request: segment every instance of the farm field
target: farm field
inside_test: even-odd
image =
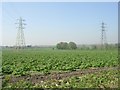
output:
[[[63,78],[47,80],[47,79],[40,82],[31,83],[28,79],[28,77],[26,80],[21,77],[25,77],[34,76],[36,75],[45,76],[50,75],[54,73],[59,75],[59,73],[62,73],[75,72],[79,70],[84,70],[104,68],[114,68],[118,66],[118,51],[116,50],[62,50],[42,49],[32,49],[16,50],[12,49],[8,50],[7,49],[2,51],[2,71],[4,76],[3,81],[3,88],[14,87],[30,87],[50,88],[74,88],[78,88],[89,87],[87,88],[93,87],[94,89],[94,87],[98,88],[101,87],[105,88],[106,87],[111,88],[111,86],[115,87],[116,88],[117,87],[118,79],[118,74],[117,70],[112,70],[102,71],[95,73],[87,73],[83,75],[79,75],[79,73],[77,76],[74,74],[68,78]],[[13,83],[15,79],[18,77],[18,81],[15,83]],[[11,79],[11,76],[14,77],[12,81]]]

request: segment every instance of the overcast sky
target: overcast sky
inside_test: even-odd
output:
[[[118,41],[118,3],[116,2],[107,3],[103,2],[104,3],[96,2],[73,2],[55,2],[57,3],[49,2],[44,2],[46,3],[40,2],[22,2],[16,2],[10,3],[5,2],[7,3],[3,3],[2,12],[2,44],[5,45],[15,45],[16,41],[17,29],[15,23],[16,23],[18,18],[21,17],[27,21],[24,22],[28,25],[25,26],[24,32],[26,44],[37,45],[54,45],[59,42],[61,41],[65,41],[67,42],[72,41],[77,43],[78,44],[100,44],[101,42],[101,23],[103,20],[106,24],[106,31],[107,39],[108,43],[117,43]]]

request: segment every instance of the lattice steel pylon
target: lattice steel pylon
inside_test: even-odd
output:
[[[18,24],[18,28],[17,26],[18,29],[16,41],[16,49],[26,48],[24,47],[26,46],[25,43],[24,32],[23,31],[24,27],[23,26],[27,24],[23,23],[25,20],[20,17],[18,20],[18,23],[15,24]]]
[[[101,32],[102,30],[101,35],[101,48],[106,48],[107,43],[106,32],[105,28],[105,24],[106,23],[102,22],[102,23],[101,29],[102,28]]]

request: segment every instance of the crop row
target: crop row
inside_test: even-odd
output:
[[[75,76],[71,77],[58,80],[53,79],[51,80],[41,81],[41,83],[37,83],[37,82],[34,84],[31,83],[33,82],[24,81],[22,80],[18,82],[13,84],[14,83],[7,83],[5,82],[9,79],[8,78],[7,76],[3,82],[3,88],[71,88],[71,89],[74,88],[107,88],[109,90],[111,88],[118,88],[118,71],[116,70],[112,71],[114,70],[109,70],[111,71],[104,71],[92,74],[87,74],[83,76]],[[13,90],[15,89],[11,89]]]
[[[52,71],[72,71],[78,69],[94,68],[97,67],[113,67],[118,65],[118,55],[117,51],[114,50],[114,51],[109,50],[107,51],[93,50],[95,51],[85,51],[73,50],[73,51],[68,50],[58,51],[60,50],[46,51],[48,50],[43,51],[35,50],[37,51],[28,50],[16,51],[4,50],[2,56],[2,70],[4,74],[24,75],[31,73],[29,72],[33,72],[50,73]]]

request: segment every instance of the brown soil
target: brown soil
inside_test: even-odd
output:
[[[16,76],[11,76],[9,82],[11,83],[15,83],[19,81],[19,80],[23,80],[27,81],[32,82],[32,84],[38,83],[42,83],[41,82],[54,79],[57,80],[70,77],[75,76],[81,76],[82,75],[95,73],[103,71],[113,70],[117,70],[119,68],[115,67],[110,67],[112,68],[107,67],[103,67],[101,68],[88,69],[84,70],[79,70],[68,72],[56,73],[52,73],[48,75],[43,75],[37,74],[26,76],[14,77]]]

